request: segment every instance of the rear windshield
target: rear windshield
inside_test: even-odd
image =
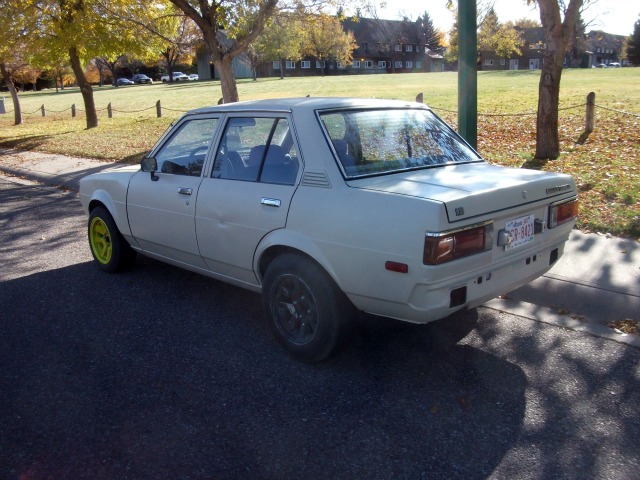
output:
[[[460,163],[481,161],[478,155],[462,141],[458,135],[441,120],[430,111],[421,109],[377,109],[375,110],[345,110],[320,113],[320,117],[346,175],[350,178],[371,175],[376,175],[414,169]]]

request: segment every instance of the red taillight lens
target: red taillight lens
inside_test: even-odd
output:
[[[576,218],[578,214],[579,201],[576,199],[570,201],[558,204],[551,205],[549,208],[549,219],[548,224],[549,228],[553,228]]]
[[[490,241],[487,240],[487,235],[490,225],[483,225],[448,233],[438,234],[427,234],[425,241],[423,257],[423,263],[427,265],[435,265],[443,263],[459,258],[482,252],[490,248]]]

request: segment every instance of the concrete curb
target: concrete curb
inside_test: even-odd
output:
[[[525,302],[499,298],[490,301],[484,304],[479,308],[483,307],[555,326],[580,332],[614,341],[638,348],[640,348],[640,336],[628,334],[618,334],[612,329],[595,322],[591,321],[587,318],[581,319],[575,319],[568,315],[563,315],[548,307],[540,306]]]

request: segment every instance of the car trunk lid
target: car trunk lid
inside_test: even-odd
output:
[[[352,187],[430,199],[441,202],[445,204],[449,222],[455,222],[472,218],[559,196],[575,190],[574,182],[568,175],[531,170],[491,166],[484,163],[469,164],[432,168],[387,175],[351,180],[346,183]]]

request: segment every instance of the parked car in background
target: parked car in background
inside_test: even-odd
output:
[[[190,80],[188,76],[181,72],[173,72],[173,81],[179,82],[180,81],[186,81]],[[169,81],[169,76],[168,74],[161,76],[161,80],[164,84],[165,83]]]
[[[116,81],[116,85],[119,86],[135,85],[134,84],[134,82],[126,78],[118,78]]]
[[[596,65],[596,68],[607,68],[607,64],[603,63],[601,63]]]
[[[612,62],[608,64],[609,69],[610,68],[620,68],[621,66],[621,64],[617,62]]]
[[[199,79],[199,75],[197,74],[190,74],[189,76],[188,74],[189,80],[194,81],[200,80]]]
[[[137,84],[151,84],[154,82],[151,78],[144,74],[134,74],[132,78],[132,81]]]
[[[547,272],[561,256],[578,212],[577,190],[573,179],[565,174],[490,165],[423,103],[341,98],[302,98],[239,102],[194,110],[177,119],[139,166],[122,167],[87,176],[80,181],[80,200],[88,216],[88,241],[97,267],[110,273],[132,266],[137,252],[262,294],[263,304],[274,337],[296,358],[311,362],[323,360],[336,351],[347,336],[357,310],[414,323],[427,323],[478,305],[525,284]]]

